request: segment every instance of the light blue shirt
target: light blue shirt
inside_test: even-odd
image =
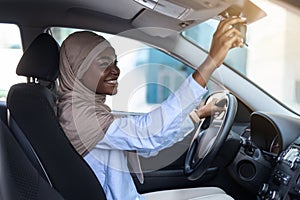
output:
[[[183,129],[182,125],[191,111],[200,103],[202,96],[208,91],[202,87],[190,76],[189,76],[175,93],[171,94],[158,108],[146,114],[138,116],[130,116],[117,119],[111,124],[104,137],[84,158],[93,170],[101,184],[108,200],[144,200],[145,198],[138,194],[134,183],[127,166],[127,157],[123,150],[136,150],[139,155],[146,157],[155,155],[161,150],[171,146],[184,138],[185,131],[179,131]]]

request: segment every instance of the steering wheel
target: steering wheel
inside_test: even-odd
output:
[[[192,140],[186,156],[185,163],[184,172],[189,180],[195,180],[200,178],[206,171],[209,167],[216,156],[221,147],[224,143],[229,133],[233,123],[236,114],[237,108],[237,101],[235,97],[231,94],[223,92],[215,92],[207,97],[204,104],[208,104],[212,100],[217,98],[216,105],[225,108],[221,113],[216,113],[211,116],[204,118],[195,129],[195,134]]]

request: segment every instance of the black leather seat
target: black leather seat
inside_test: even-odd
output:
[[[26,156],[17,142],[10,131],[0,119],[0,178],[1,182],[0,187],[0,199],[7,200],[63,200],[60,194],[48,184],[33,166]]]
[[[10,113],[9,120],[9,125],[22,145],[29,157],[34,157],[31,160],[39,171],[41,173],[46,173],[42,176],[66,199],[75,200],[81,200],[86,199],[90,200],[99,199],[106,199],[103,190],[94,173],[80,155],[75,150],[65,135],[56,117],[55,110],[55,99],[50,89],[54,84],[59,72],[59,50],[56,42],[49,34],[40,34],[32,43],[24,53],[17,67],[17,74],[28,77],[28,83],[23,83],[12,86],[9,92],[7,100],[7,107]]]
[[[7,125],[7,112],[6,103],[2,101],[0,101],[0,119],[1,119],[3,123]]]

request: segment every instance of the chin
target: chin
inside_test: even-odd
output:
[[[117,92],[119,91],[115,90],[111,93],[112,96],[117,94]]]
[[[117,94],[117,89],[116,90],[110,91],[109,92],[105,92],[104,94],[106,95],[110,95],[110,96],[116,95]],[[102,94],[103,94],[103,93]]]

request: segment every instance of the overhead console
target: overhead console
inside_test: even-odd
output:
[[[188,0],[190,1],[182,0],[132,0],[144,6],[146,8],[132,21],[132,25],[139,28],[142,27],[159,27],[176,31],[181,31],[187,28],[200,23],[209,19],[217,16],[224,11],[229,13],[229,15],[241,15],[247,18],[249,23],[257,20],[266,15],[264,11],[259,8],[250,1],[248,0]],[[161,33],[154,31],[150,31],[151,36],[152,35],[164,36]],[[160,12],[160,15],[156,14]]]
[[[202,17],[207,18],[212,17],[221,12],[230,6],[235,3],[241,7],[243,7],[244,2],[241,0],[191,0],[193,1],[175,0],[133,0],[141,4],[150,10],[155,11],[173,18],[184,20],[197,19],[202,16]],[[204,13],[200,13],[202,11],[207,11]],[[210,10],[210,16],[207,16]],[[205,14],[207,15],[204,17]]]

